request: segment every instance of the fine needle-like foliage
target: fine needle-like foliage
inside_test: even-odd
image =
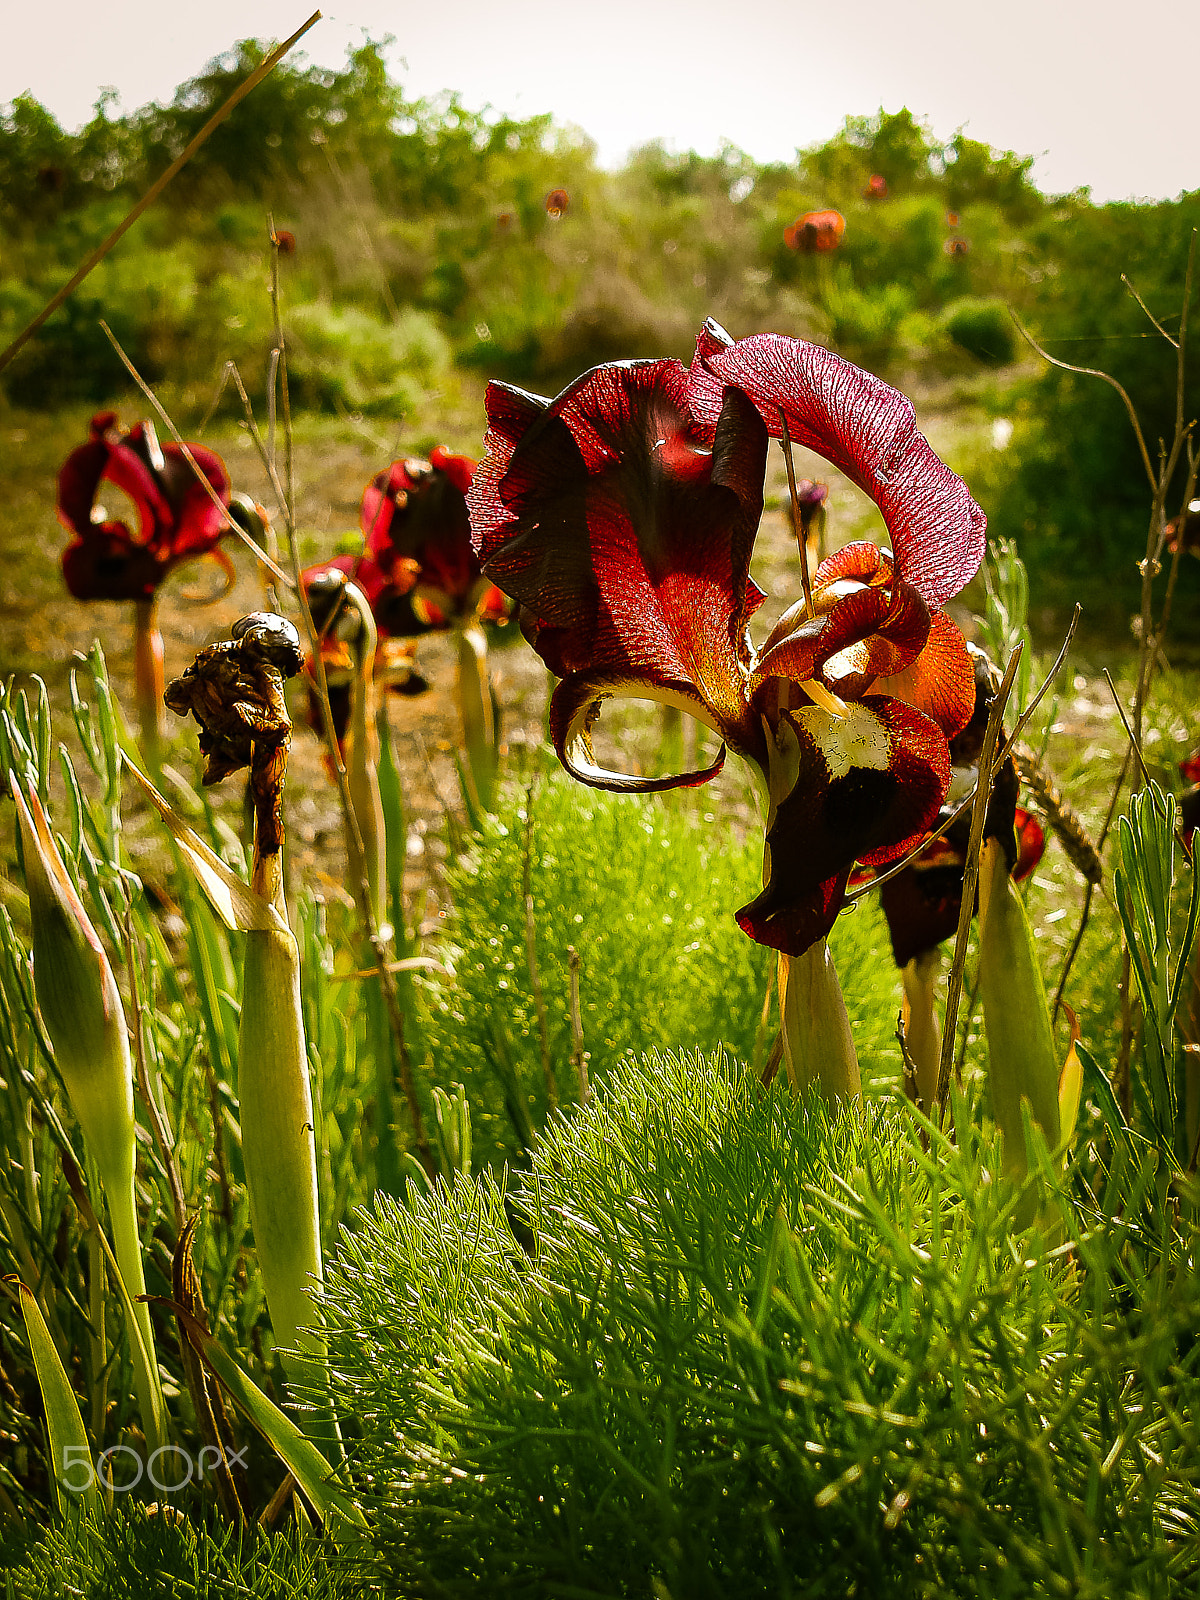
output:
[[[357,1466],[370,1487],[381,1582],[392,1595],[705,1596],[1184,1595],[1200,1574],[1197,1474],[1196,1273],[1191,1251],[1131,1169],[1123,1135],[1115,1136],[1107,1179],[1082,1205],[1046,1166],[1039,1197],[1064,1244],[1012,1232],[1018,1193],[1001,1181],[997,1139],[972,1132],[970,1104],[957,1100],[958,1148],[937,1137],[927,1151],[915,1118],[894,1100],[829,1112],[758,1084],[727,1059],[657,1056],[619,1074],[580,1118],[553,1126],[520,1183],[464,1180],[402,1208],[386,1201],[329,1267],[324,1313],[342,1406],[364,1419]],[[1134,1312],[1133,1293],[1155,1314]]]

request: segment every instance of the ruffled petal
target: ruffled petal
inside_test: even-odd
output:
[[[976,686],[973,662],[962,633],[945,613],[938,612],[929,619],[928,637],[923,647],[907,666],[891,675],[879,675],[873,687],[873,692],[897,698],[922,711],[938,723],[947,739],[953,738],[970,723],[976,704]]]
[[[798,684],[817,677],[840,698],[858,699],[881,681],[892,681],[915,663],[930,637],[930,613],[915,588],[894,577],[891,590],[843,579],[814,594],[818,617],[805,617],[791,632],[783,635],[758,661],[750,685],[754,694],[769,677],[787,678]],[[772,640],[782,631],[777,625]]]
[[[888,527],[899,572],[935,608],[960,591],[978,569],[983,554],[986,519],[962,480],[940,460],[917,429],[912,404],[895,389],[824,348],[777,334],[762,334],[727,345],[711,333],[699,342],[689,389],[694,414],[712,422],[725,387],[732,383],[752,398],[772,435],[781,436],[780,409],[785,413],[792,439],[830,461],[876,501]]]
[[[745,620],[763,598],[747,574],[761,509],[767,435],[755,408],[737,390],[726,391],[711,428],[697,429],[687,408],[687,375],[678,362],[630,362],[596,368],[549,404],[497,383],[489,386],[487,451],[469,495],[474,541],[488,577],[521,602],[528,615],[523,624],[541,656],[558,675],[598,672],[615,681],[639,683],[643,692],[698,697],[722,732],[743,751],[759,753],[761,733],[747,706]]]

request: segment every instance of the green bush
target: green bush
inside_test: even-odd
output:
[[[821,308],[829,319],[828,344],[838,353],[869,370],[883,372],[894,363],[903,346],[902,330],[913,309],[913,296],[905,286],[894,282],[875,289],[860,289],[853,280],[849,268],[843,266],[825,286],[820,297]]]
[[[1013,362],[1017,352],[1017,338],[1011,319],[1005,306],[996,301],[966,299],[953,304],[945,312],[944,325],[952,341],[960,348],[989,366],[1001,366]]]
[[[833,1118],[715,1058],[654,1056],[619,1073],[586,1114],[552,1125],[523,1184],[468,1180],[402,1206],[384,1200],[330,1268],[324,1312],[341,1404],[363,1421],[357,1463],[371,1490],[375,1543],[393,1596],[492,1594],[642,1596],[1027,1596],[1190,1595],[1200,1571],[1196,1505],[1198,1283],[1188,1241],[1150,1229],[1135,1242],[1127,1225],[1143,1208],[1127,1168],[1075,1210],[1065,1192],[1048,1191],[1047,1237],[1075,1237],[1074,1252],[1053,1252],[1037,1234],[1010,1238],[1013,1199],[997,1180],[998,1151],[960,1100],[955,1119],[961,1147],[941,1141],[928,1156],[907,1110],[870,1100]],[[513,1240],[508,1217],[521,1216],[534,1239],[527,1257]],[[1135,1280],[1156,1309],[1143,1319],[1128,1300]]]
[[[398,417],[411,414],[418,407],[424,390],[447,375],[450,357],[448,343],[430,318],[419,311],[407,310],[391,325],[357,307],[312,303],[295,306],[288,319],[289,349],[289,382],[300,404],[330,409]]]

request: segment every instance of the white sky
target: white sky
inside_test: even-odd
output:
[[[780,159],[835,132],[844,116],[907,106],[945,138],[962,125],[971,137],[1038,157],[1034,176],[1050,192],[1090,185],[1095,200],[1172,196],[1200,186],[1200,129],[1196,109],[1196,64],[1200,56],[1200,0],[878,0],[593,0],[408,0],[334,0],[303,43],[311,61],[340,66],[348,45],[392,33],[389,59],[409,95],[456,88],[471,107],[491,106],[519,117],[545,111],[584,127],[612,166],[634,145],[659,136],[676,148],[711,153],[725,136],[759,160]],[[100,86],[116,86],[124,109],[171,97],[176,86],[240,37],[284,38],[304,21],[314,0],[9,0],[0,0],[0,103],[28,89],[69,128],[86,121]]]

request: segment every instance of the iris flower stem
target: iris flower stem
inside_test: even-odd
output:
[[[90,1426],[94,1438],[98,1441],[102,1438],[107,1407],[107,1356],[105,1322],[107,1269],[102,1244],[98,1234],[92,1230],[87,1237],[89,1312],[91,1327],[89,1339],[91,1406]]]
[[[858,1096],[861,1090],[860,1072],[848,1014],[826,940],[820,939],[799,957],[780,953],[778,973],[782,1035],[786,1065],[793,1088],[803,1093],[817,1083],[830,1104]]]
[[[139,1353],[134,1339],[130,1340],[133,1359],[133,1379],[148,1447],[152,1452],[166,1441],[166,1411],[156,1364],[155,1344],[148,1306],[145,1302],[146,1288],[134,1196],[133,1175],[130,1169],[127,1183],[111,1174],[102,1179],[108,1204],[114,1255],[137,1321],[143,1348]]]
[[[387,902],[386,827],[378,772],[379,740],[374,672],[378,633],[369,603],[355,583],[345,584],[344,603],[356,613],[361,627],[352,647],[355,662],[347,769],[347,782],[357,824],[357,836],[346,833],[352,877],[367,882],[375,923],[384,939],[393,937]],[[373,966],[373,946],[364,938],[359,951],[361,966],[370,969],[365,1011],[375,1059],[375,1109],[377,1152],[376,1187],[395,1197],[402,1191],[401,1154],[397,1137],[395,1106],[396,1053],[380,979]]]
[[[164,733],[164,651],[162,637],[157,624],[157,597],[135,601],[135,686],[142,750],[151,767],[157,767]]]
[[[431,1180],[437,1175],[437,1167],[425,1126],[411,1058],[406,1042],[404,1022],[395,977],[388,965],[388,944],[375,915],[366,873],[349,873],[349,884],[378,975],[410,1119],[414,1144],[422,1166]],[[294,495],[286,494],[280,482],[273,451],[267,451],[269,474],[282,505],[292,574],[288,581],[295,591],[303,628],[312,656],[322,727],[335,774],[347,838],[357,843],[359,863],[365,859],[365,848],[336,734],[320,640],[302,578],[302,570],[294,511]],[[285,362],[281,369],[281,383],[285,401],[285,423],[290,423],[290,412],[286,407],[287,379]],[[278,274],[273,279],[273,304],[278,309]],[[283,346],[282,321],[277,319],[277,336]],[[273,235],[273,256],[278,257],[278,239]]]
[[[917,1091],[924,1115],[931,1116],[937,1093],[941,1052],[941,1032],[935,1004],[935,993],[941,958],[939,950],[935,948],[912,958],[902,971],[905,1044],[916,1074]]]
[[[1003,678],[992,701],[978,762],[978,774],[973,803],[970,836],[964,864],[959,920],[948,986],[936,1101],[937,1117],[941,1118],[948,1104],[950,1082],[970,927],[974,915],[984,829],[994,775],[999,765],[996,756],[1004,712],[1024,647],[1019,642],[1011,655]]]
[[[475,797],[483,811],[489,811],[493,803],[497,772],[496,730],[488,671],[486,639],[481,625],[475,623],[454,630],[458,659],[458,692],[468,773],[475,790]]]

